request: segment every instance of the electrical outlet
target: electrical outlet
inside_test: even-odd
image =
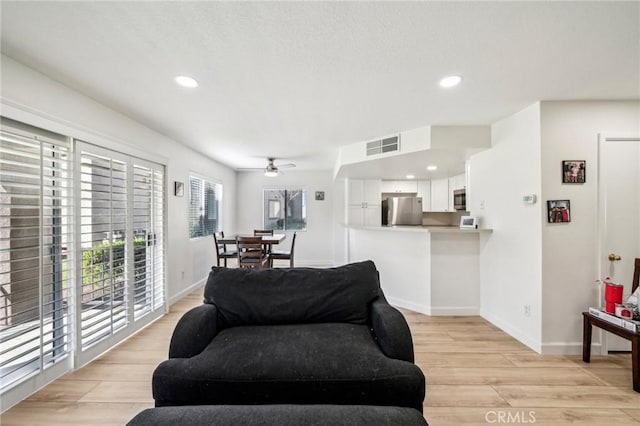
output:
[[[524,316],[526,317],[530,317],[531,315],[531,306],[527,304],[528,305],[524,305]]]

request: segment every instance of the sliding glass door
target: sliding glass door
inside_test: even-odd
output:
[[[71,178],[71,146],[69,138],[2,118],[0,136],[0,389],[3,393],[8,389],[46,372],[55,376],[69,367],[64,361],[71,352],[71,307],[72,273],[70,266],[72,259],[72,230],[73,212]]]
[[[78,216],[79,220],[78,229],[81,265],[77,265],[79,279],[77,304],[80,308],[77,320],[78,348],[77,359],[80,366],[164,312],[165,303],[164,286],[164,259],[163,238],[164,172],[162,166],[80,142],[76,142],[77,186],[79,194]]]
[[[166,312],[164,242],[164,166],[99,147],[0,116],[0,411],[14,404],[61,375],[84,364]]]

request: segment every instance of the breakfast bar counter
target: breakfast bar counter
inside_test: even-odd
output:
[[[462,229],[450,226],[413,226],[379,227],[347,226],[348,262],[370,259],[375,262],[380,273],[381,286],[391,304],[429,315],[478,315],[480,303],[479,280],[479,237],[481,233],[491,233],[489,229]]]

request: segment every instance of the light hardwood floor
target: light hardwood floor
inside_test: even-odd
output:
[[[590,364],[583,363],[580,356],[540,356],[480,317],[429,317],[402,309],[410,325],[414,339],[416,362],[427,376],[427,395],[424,405],[424,413],[430,425],[534,424],[539,425],[621,425],[640,424],[640,395],[631,389],[630,354],[593,356]],[[184,312],[202,302],[202,290],[198,290],[172,306],[170,313],[88,365],[59,379],[3,414],[0,419],[1,425],[123,425],[138,412],[153,405],[151,390],[151,376],[156,365],[166,358],[172,329]]]

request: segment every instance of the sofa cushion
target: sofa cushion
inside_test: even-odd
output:
[[[424,376],[416,364],[388,358],[379,350],[366,325],[324,323],[318,324],[235,327],[221,331],[201,353],[191,358],[171,359],[160,364],[153,376],[153,388],[156,405],[251,404],[335,404],[407,406],[421,410],[425,387]]]
[[[308,268],[256,269],[233,269],[213,267],[209,275],[204,294],[204,302],[216,305],[223,326],[284,324],[303,323],[340,322],[363,324],[367,322],[369,305],[380,293],[378,273],[373,262],[366,261],[333,268],[324,269]]]

